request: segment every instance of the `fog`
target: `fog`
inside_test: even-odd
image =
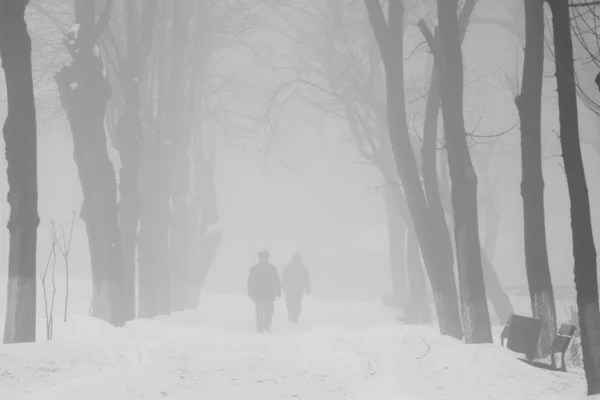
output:
[[[256,137],[251,137],[253,127],[232,125],[211,135],[217,154],[216,186],[220,218],[218,225],[225,238],[208,275],[205,288],[220,292],[243,293],[249,267],[255,263],[258,251],[265,249],[271,253],[273,265],[280,267],[288,263],[295,252],[301,252],[312,273],[315,293],[337,299],[377,299],[390,290],[388,243],[382,187],[398,182],[384,182],[376,169],[364,163],[348,132],[348,122],[313,108],[308,102],[297,99],[280,106],[277,129],[267,135],[256,128]],[[493,196],[500,223],[493,261],[504,287],[525,285],[522,208],[520,193],[520,159],[518,121],[513,99],[522,59],[522,45],[517,38],[494,26],[474,23],[463,47],[466,67],[465,110],[467,129],[480,136],[506,133],[494,140],[483,140],[472,148],[473,157],[490,161],[489,176],[495,184]],[[39,205],[41,221],[39,229],[38,264],[44,266],[49,250],[49,232],[52,221],[69,226],[72,211],[79,212],[82,197],[78,174],[73,160],[71,134],[63,112],[52,118],[39,118]],[[557,123],[555,84],[549,75],[545,82],[544,117],[544,165],[548,246],[554,285],[574,286],[568,195],[556,133]],[[270,57],[266,64],[259,64],[248,51],[228,49],[211,61],[211,67],[224,73],[245,71],[242,79],[265,92],[272,90],[272,67],[285,61],[290,52],[288,40],[271,32],[249,37],[255,40],[260,51]],[[598,203],[599,154],[589,144],[597,141],[597,124],[592,114],[581,106],[580,128],[584,139],[583,149],[596,233],[598,228]],[[407,87],[416,99],[428,85],[430,57],[423,52],[407,61]],[[76,219],[72,255],[72,274],[83,277],[90,277],[89,256],[84,224]],[[6,280],[8,256],[6,160],[1,165],[2,230],[1,279]],[[44,92],[44,99],[56,97],[37,106],[45,110],[60,108],[50,74],[38,80],[38,92]],[[423,101],[408,104],[409,118],[418,128],[422,117]],[[416,47],[421,39],[418,31],[413,25],[407,33],[407,50]],[[483,2],[477,16],[495,15],[498,11],[491,2]],[[241,93],[229,94],[230,108],[252,96]],[[116,171],[119,167],[118,154],[110,148]],[[6,119],[5,107],[0,107],[0,120]],[[486,207],[486,196],[480,196],[480,208]],[[0,82],[0,95],[5,96],[4,85]]]

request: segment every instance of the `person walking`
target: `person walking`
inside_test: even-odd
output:
[[[270,332],[270,329],[274,312],[274,303],[277,297],[281,297],[281,282],[276,267],[269,263],[269,255],[268,251],[261,251],[258,255],[259,263],[252,267],[251,266],[247,284],[248,291],[248,295],[255,305],[256,313],[256,324],[257,332]]]
[[[308,270],[305,264],[303,263],[301,254],[298,253],[294,255],[293,259],[285,268],[283,273],[282,282],[283,289],[285,293],[285,297],[289,321],[293,323],[298,323],[301,312],[302,302],[304,294],[308,294],[310,291],[310,278]]]

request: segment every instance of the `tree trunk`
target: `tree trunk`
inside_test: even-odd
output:
[[[120,194],[119,209],[119,217],[122,239],[122,284],[121,305],[124,321],[134,320],[136,313],[136,275],[135,271],[137,242],[139,222],[142,204],[138,186],[142,146],[142,139],[143,131],[140,116],[141,109],[140,92],[140,84],[144,76],[144,70],[147,65],[152,34],[151,30],[153,25],[157,7],[157,0],[150,0],[144,7],[140,22],[137,21],[134,2],[125,3],[127,19],[127,54],[119,76],[120,83],[124,98],[123,113],[117,125],[117,132],[118,148],[122,166],[120,171],[119,190]]]
[[[0,56],[5,73],[8,113],[3,130],[6,148],[7,172],[9,191],[7,199],[11,209],[8,227],[10,236],[7,305],[4,335],[4,343],[34,342],[36,338],[36,264],[37,228],[39,224],[37,181],[37,127],[32,74],[31,42],[24,16],[28,1],[2,0],[0,4]]]
[[[407,272],[405,262],[405,256],[404,252],[406,236],[406,226],[399,209],[393,191],[389,184],[385,188],[384,198],[387,217],[387,222],[389,245],[389,253],[391,273],[392,294],[394,305],[402,309],[406,309],[408,302],[408,295]]]
[[[544,199],[544,184],[542,163],[541,111],[544,63],[544,0],[524,0],[526,27],[526,39],[521,93],[515,100],[521,123],[521,148],[522,176],[521,191],[523,202],[525,264],[530,294],[533,317],[542,321],[542,327],[536,357],[546,357],[550,352],[552,343],[556,334],[556,311],[547,250]]]
[[[403,256],[401,261],[403,268],[405,287],[407,282],[407,287],[408,291],[405,295],[405,301],[402,307],[404,311],[406,321],[412,323],[427,323],[431,321],[431,314],[426,296],[421,296],[421,291],[425,289],[425,276],[420,254],[420,248],[409,210],[407,209],[405,196],[399,185],[389,185],[388,187],[394,197],[393,204],[399,212],[404,232],[402,237]],[[407,236],[410,235],[417,241],[416,248],[410,248],[407,246],[414,246],[413,241],[407,242]],[[392,182],[390,174],[388,174],[387,182]],[[449,245],[447,249],[451,255],[452,249]]]
[[[549,0],[552,16],[555,50],[555,56],[560,128],[560,140],[571,205],[570,209],[574,262],[574,270],[584,369],[588,388],[588,395],[600,394],[600,313],[598,293],[597,257],[591,221],[589,197],[581,151],[578,122],[577,100],[575,82],[573,48],[571,36],[569,7],[568,0]]]
[[[407,226],[406,241],[406,266],[409,277],[410,287],[410,305],[406,308],[406,312],[404,320],[405,323],[416,323],[423,324],[431,322],[432,318],[428,302],[425,278],[423,272],[423,266],[420,247],[415,231],[411,226]]]
[[[422,171],[425,190],[431,212],[437,214],[437,218],[444,218],[447,212],[450,225],[453,217],[449,202],[444,203],[442,193],[446,193],[444,184],[447,179],[445,171],[446,162],[441,163],[442,177],[438,179],[437,169],[438,125],[440,101],[440,74],[436,59],[436,54],[439,47],[439,37],[438,30],[433,34],[428,30],[425,22],[421,19],[419,26],[424,36],[429,43],[431,50],[434,55],[434,64],[431,72],[430,85],[428,91],[423,132],[422,159]],[[491,300],[501,323],[505,322],[513,311],[509,298],[504,291],[489,259],[483,255],[484,280]],[[470,16],[475,5],[475,1],[471,1],[462,8],[459,20],[461,43],[465,36]],[[454,256],[450,240],[446,252]],[[451,236],[450,230],[446,227],[447,235]]]
[[[105,112],[111,93],[96,43],[100,34],[108,22],[112,1],[108,0],[99,21],[95,21],[94,3],[84,0],[75,0],[75,9],[76,25],[67,35],[65,44],[72,58],[55,77],[63,107],[66,112],[73,135],[74,159],[78,169],[84,198],[80,215],[86,226],[90,251],[93,282],[93,294],[92,315],[117,326],[124,324],[120,311],[121,279],[121,240],[118,217],[116,176],[108,154],[106,133],[104,127]]]
[[[482,265],[478,221],[477,178],[472,164],[465,133],[463,110],[463,66],[460,33],[457,14],[458,0],[438,0],[439,27],[442,63],[440,94],[452,187],[451,191],[454,219],[456,255],[459,275],[464,333],[466,343],[493,343]]]
[[[385,19],[379,0],[365,0],[371,25],[374,30],[378,45],[381,51],[386,73],[387,105],[387,113],[390,139],[398,171],[406,195],[407,203],[423,254],[434,295],[440,330],[442,334],[462,339],[463,333],[461,324],[454,276],[451,259],[442,250],[447,247],[439,245],[451,239],[442,234],[444,221],[433,218],[430,213],[420,180],[418,169],[409,136],[406,115],[404,87],[403,42],[403,21],[404,7],[402,1],[391,2],[389,6],[389,25]]]
[[[454,254],[452,246],[451,235],[446,218],[441,198],[437,168],[438,126],[440,100],[439,96],[440,78],[439,70],[434,59],[431,75],[427,98],[423,131],[423,142],[421,150],[422,158],[422,162],[421,171],[423,179],[423,184],[430,214],[436,219],[444,222],[439,226],[442,230],[439,234],[449,239],[439,242],[439,246],[445,246],[443,253],[447,255],[449,263],[454,264]]]

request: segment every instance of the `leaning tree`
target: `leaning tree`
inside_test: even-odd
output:
[[[554,43],[559,116],[560,140],[571,206],[570,211],[573,249],[575,282],[584,368],[588,387],[588,395],[600,394],[600,313],[598,287],[597,257],[592,228],[588,189],[582,156],[579,133],[577,94],[574,65],[573,44],[571,34],[569,0],[548,0],[552,14],[552,23]]]
[[[452,245],[446,222],[443,215],[432,213],[420,180],[419,172],[409,135],[406,114],[404,75],[404,47],[403,43],[404,5],[402,1],[390,2],[386,18],[379,0],[365,0],[365,4],[382,58],[385,70],[386,86],[386,100],[388,131],[396,165],[405,192],[407,203],[419,242],[425,264],[431,283],[441,333],[463,339],[463,328],[461,322],[453,266]]]

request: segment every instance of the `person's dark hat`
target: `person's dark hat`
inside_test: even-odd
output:
[[[268,259],[269,257],[269,252],[265,250],[258,252],[258,258],[262,260],[263,259]]]

